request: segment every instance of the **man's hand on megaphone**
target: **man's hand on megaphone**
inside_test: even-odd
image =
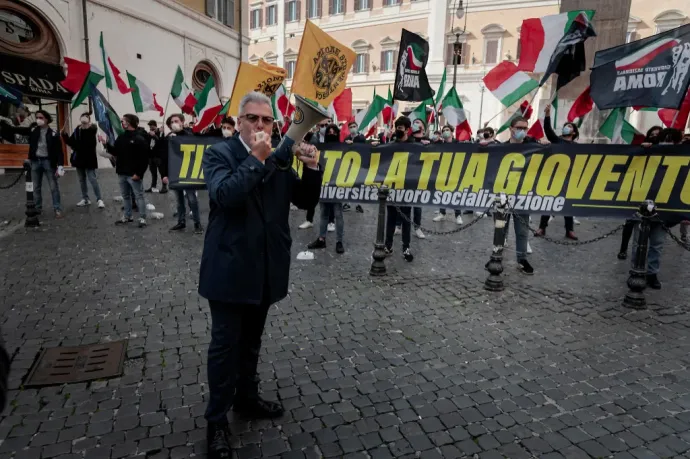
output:
[[[260,131],[253,134],[253,141],[251,147],[252,155],[262,162],[264,162],[271,154],[272,147],[271,146],[270,137],[264,132]]]
[[[295,154],[298,159],[307,167],[313,169],[318,169],[318,152],[317,148],[313,145],[302,142],[297,147],[295,150]]]

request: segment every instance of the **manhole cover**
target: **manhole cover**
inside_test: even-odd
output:
[[[116,342],[75,347],[57,347],[43,350],[31,371],[25,385],[29,387],[81,382],[117,376],[122,374],[123,364],[127,344],[127,340]]]

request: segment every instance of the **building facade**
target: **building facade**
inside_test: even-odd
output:
[[[8,85],[22,92],[26,106],[32,111],[42,108],[53,114],[53,129],[69,129],[77,123],[81,113],[89,109],[86,104],[72,111],[68,108],[71,95],[58,85],[63,76],[62,59],[66,56],[91,63],[103,69],[99,39],[102,31],[108,55],[120,70],[126,82],[126,70],[147,84],[157,96],[159,103],[168,105],[169,114],[177,110],[175,103],[167,100],[177,66],[182,68],[188,85],[199,90],[211,75],[215,78],[220,97],[229,97],[240,61],[248,57],[248,39],[241,34],[247,1],[241,0],[0,0],[0,84]],[[0,167],[17,166],[25,159],[28,145],[0,143]],[[132,98],[115,90],[106,91],[102,82],[99,87],[119,114],[134,112]],[[0,116],[11,118],[17,108],[3,102],[0,106]],[[139,113],[141,121],[157,120],[159,124],[163,120],[157,112]]]
[[[342,43],[351,47],[358,55],[348,80],[348,86],[353,90],[353,108],[363,110],[372,99],[374,92],[385,97],[394,81],[400,35],[403,28],[421,35],[429,41],[430,53],[427,71],[433,90],[438,89],[444,70],[448,73],[446,91],[454,81],[474,131],[486,122],[497,128],[511,114],[483,86],[482,77],[502,60],[518,60],[520,52],[519,45],[520,26],[524,19],[559,13],[561,1],[555,0],[417,0],[258,0],[249,2],[247,12],[250,63],[263,59],[286,68],[290,78],[294,70],[305,20],[309,19]],[[653,2],[633,0],[630,11],[621,14],[628,18],[627,41],[635,40],[688,22],[688,7],[684,0],[660,0]],[[551,89],[547,83],[535,97],[534,107],[541,110],[545,102],[550,99]],[[642,129],[654,120],[648,114],[633,114],[631,119]],[[455,13],[461,2],[465,15],[458,20]],[[460,43],[458,56],[453,51],[455,41]],[[403,104],[402,110],[410,109],[413,104]],[[605,8],[608,1],[594,2]],[[565,109],[573,102],[562,101]],[[564,117],[568,110],[558,111]]]

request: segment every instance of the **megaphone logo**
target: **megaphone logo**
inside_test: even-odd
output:
[[[296,107],[295,111],[293,115],[293,121],[292,119],[293,124],[299,125],[300,124],[304,121],[304,113],[300,106]]]

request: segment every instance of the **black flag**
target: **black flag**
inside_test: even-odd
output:
[[[393,96],[395,100],[406,101],[422,101],[433,97],[433,92],[429,84],[425,68],[428,60],[429,50],[428,42],[418,35],[403,29],[402,31]]]
[[[679,109],[690,84],[690,24],[640,40],[597,52],[591,75],[591,95],[599,110],[634,106]]]
[[[554,73],[558,74],[557,85],[558,90],[580,75],[580,73],[586,69],[586,61],[584,43],[587,39],[596,35],[587,12],[583,11],[574,18],[570,26],[555,48],[546,71],[540,83],[540,87],[545,83],[550,75]]]

